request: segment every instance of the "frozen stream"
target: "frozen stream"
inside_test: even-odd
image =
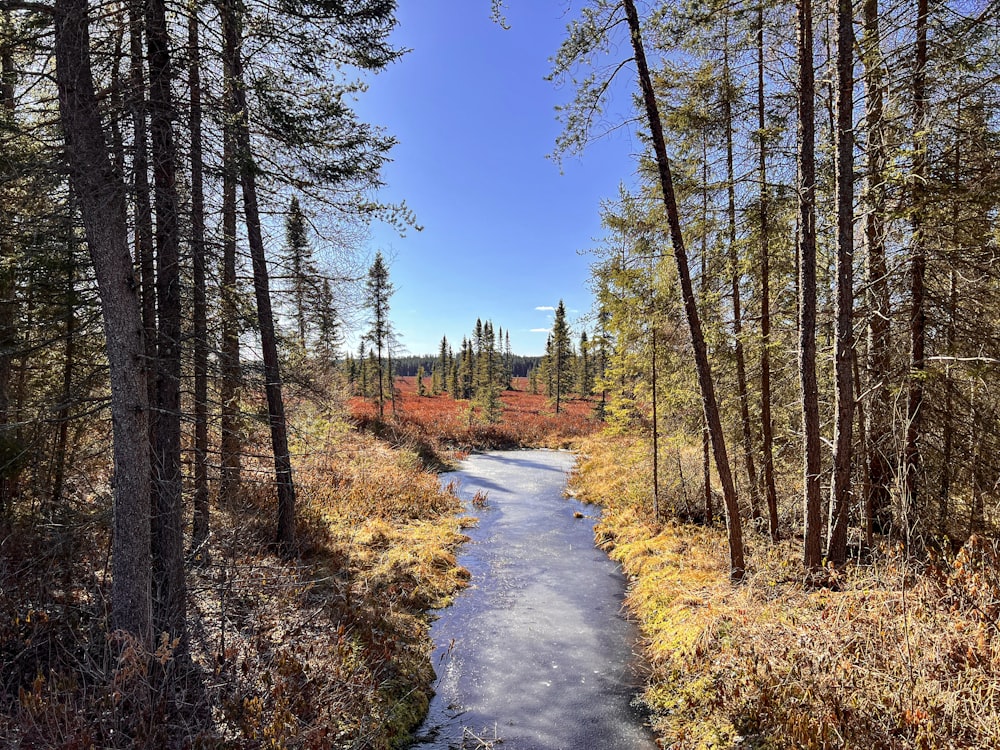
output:
[[[592,544],[595,508],[561,496],[574,456],[563,451],[531,450],[472,455],[457,473],[443,476],[443,481],[458,480],[461,497],[468,502],[477,491],[488,493],[488,508],[470,510],[479,517],[479,526],[468,531],[472,541],[464,546],[458,561],[472,572],[471,587],[457,596],[452,606],[440,612],[431,632],[436,648],[433,659],[438,678],[427,718],[412,748],[487,748],[495,743],[506,750],[651,750],[656,746],[631,702],[642,684],[632,655],[636,629],[620,614],[625,582],[617,566]]]

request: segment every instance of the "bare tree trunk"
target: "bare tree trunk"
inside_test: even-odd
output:
[[[769,190],[767,182],[767,163],[764,85],[764,26],[763,5],[759,5],[757,17],[757,72],[758,78],[757,101],[759,141],[759,160],[758,164],[759,184],[761,306],[761,357],[760,361],[761,413],[764,486],[767,502],[769,531],[772,542],[777,542],[780,537],[773,454],[773,422],[771,412],[770,347],[771,347],[769,241]]]
[[[655,520],[659,522],[660,514],[659,499],[660,495],[659,488],[659,434],[658,409],[657,334],[657,327],[654,315],[650,329],[651,341],[652,418],[652,445],[653,453],[652,460],[653,498],[653,515]]]
[[[952,475],[952,466],[954,443],[954,429],[952,417],[954,381],[950,361],[945,367],[945,400],[942,425],[943,441],[940,485],[938,503],[938,530],[943,533],[947,533]],[[953,266],[949,272],[948,318],[946,334],[946,351],[949,356],[956,356],[956,320],[958,305],[958,274]],[[957,101],[956,121],[955,158],[953,177],[955,186],[960,185],[962,164],[960,143],[961,133],[962,98],[960,94]],[[959,204],[957,200],[953,202],[952,216],[953,249],[957,249],[958,244],[959,212]]]
[[[729,64],[728,15],[726,21],[726,37],[723,47],[723,83],[724,89],[722,100],[726,134],[728,245],[731,281],[734,348],[745,466],[748,478],[751,514],[754,519],[760,518],[760,491],[754,457],[754,444],[749,409],[749,397],[743,341],[740,281],[742,276],[737,250],[736,210],[732,102],[733,88],[731,70]]]
[[[865,498],[865,530],[867,542],[871,546],[874,527],[884,530],[889,527],[891,502],[890,493],[894,472],[890,458],[892,454],[891,397],[889,388],[890,356],[890,308],[885,247],[886,164],[882,58],[880,41],[878,0],[863,0],[864,28],[863,58],[865,80],[868,177],[865,199],[867,205],[865,227],[867,258],[868,317],[868,355],[867,370],[871,395],[867,412],[866,470],[868,491]]]
[[[922,432],[922,418],[923,380],[925,368],[925,331],[924,284],[926,269],[926,255],[922,209],[924,189],[927,177],[927,102],[925,86],[928,57],[927,38],[928,12],[928,0],[917,0],[916,45],[913,89],[914,109],[914,158],[912,184],[912,232],[910,258],[910,369],[908,383],[906,425],[903,452],[903,504],[904,522],[909,526],[913,521],[918,502],[920,459],[920,440]],[[909,539],[909,528],[905,528],[903,537]]]
[[[704,313],[707,307],[707,301],[710,290],[709,286],[710,280],[708,269],[708,158],[707,129],[702,128],[702,199],[701,214],[702,226],[700,268],[700,295]],[[702,465],[705,523],[710,527],[714,522],[714,513],[711,480],[711,441],[707,422],[703,410],[701,435],[702,441]]]
[[[226,72],[231,81],[234,108],[236,149],[239,166],[248,241],[250,247],[261,340],[271,436],[275,467],[278,501],[276,543],[283,552],[291,552],[295,538],[295,498],[274,326],[269,289],[269,281],[259,215],[256,185],[256,175],[250,139],[240,46],[240,13],[238,0],[224,0],[223,18]]]
[[[704,410],[726,506],[729,537],[731,573],[732,580],[742,580],[745,574],[744,550],[738,500],[728,458],[709,359],[692,286],[687,254],[684,243],[660,117],[642,42],[638,15],[633,0],[623,0],[630,31],[641,90],[652,137],[659,175],[686,315],[689,326]]]
[[[239,490],[241,475],[241,444],[239,424],[239,393],[241,378],[239,346],[239,324],[237,300],[236,248],[236,196],[238,169],[231,118],[227,118],[224,133],[222,216],[223,250],[222,279],[220,294],[221,340],[220,363],[220,473],[219,502],[229,508],[233,507]],[[226,112],[233,112],[232,83],[227,77],[225,84]]]
[[[149,112],[156,221],[157,275],[157,344],[156,377],[157,407],[152,524],[153,584],[153,616],[156,630],[180,639],[180,651],[186,649],[186,599],[183,554],[183,541],[180,406],[181,344],[181,304],[176,153],[172,127],[174,112],[170,89],[172,74],[166,18],[165,0],[146,0],[146,35],[149,76]]]
[[[150,465],[148,446],[148,407],[142,359],[144,348],[142,320],[128,245],[124,185],[115,177],[97,103],[89,56],[89,23],[86,0],[55,0],[55,60],[60,109],[70,177],[79,202],[101,298],[110,374],[114,464],[112,584],[112,628],[130,633],[144,644],[151,644]]]
[[[985,515],[981,453],[983,442],[983,430],[977,426],[977,383],[974,375],[971,382],[970,395],[970,455],[972,463],[972,496],[969,531],[969,536],[982,532],[985,525]]]
[[[816,318],[817,296],[816,261],[814,116],[815,90],[813,59],[813,36],[811,0],[797,0],[799,81],[798,86],[799,118],[798,156],[799,172],[799,239],[799,353],[804,442],[804,511],[805,521],[804,564],[811,571],[819,569],[822,563],[822,520],[820,490],[821,455],[816,362]]]
[[[130,104],[133,122],[133,180],[135,261],[139,268],[141,284],[141,308],[144,332],[145,350],[144,366],[146,370],[147,392],[148,401],[152,406],[156,400],[156,382],[153,373],[153,364],[156,360],[156,296],[151,195],[148,173],[149,166],[147,140],[144,63],[142,32],[143,24],[143,0],[131,0],[130,5]],[[151,415],[149,421],[151,451],[155,443],[155,417]]]
[[[705,522],[707,526],[711,526],[714,522],[714,513],[711,480],[711,443],[708,426],[702,414],[702,463],[703,487],[705,514]]]
[[[851,0],[837,0],[837,119],[835,133],[836,152],[837,230],[836,272],[837,276],[835,360],[836,413],[834,431],[833,475],[827,558],[835,565],[841,565],[846,561],[848,528],[851,499],[852,448],[854,412],[854,398],[852,365],[854,345],[853,333],[854,179],[853,93],[854,83],[853,69],[854,59],[853,7]]]
[[[65,476],[67,457],[70,411],[76,352],[76,312],[77,294],[75,286],[77,240],[74,222],[71,218],[67,222],[68,237],[65,300],[63,383],[61,402],[57,414],[58,430],[56,439],[55,466],[52,489],[51,501],[54,506],[61,501]],[[74,215],[76,202],[71,190],[71,195],[67,203],[70,217]]]
[[[17,346],[16,307],[15,292],[16,248],[12,232],[16,222],[7,216],[9,203],[5,200],[0,200],[0,446],[5,454],[13,454],[15,443],[10,411],[10,397],[13,357]],[[13,128],[15,116],[15,97],[16,70],[14,66],[14,53],[11,40],[0,40],[0,117]],[[13,495],[11,479],[13,464],[0,467],[0,529],[7,520]],[[4,9],[4,24],[10,26],[10,12]]]
[[[192,534],[192,548],[200,548],[209,537],[209,496],[207,459],[208,449],[208,396],[207,392],[208,366],[205,218],[203,187],[201,85],[200,76],[199,1],[194,0],[189,4],[188,35],[190,110],[191,214],[193,277],[193,337],[194,405],[194,504]]]

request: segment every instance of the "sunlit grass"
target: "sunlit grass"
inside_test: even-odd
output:
[[[633,465],[649,449],[634,441],[598,437],[582,443],[585,458],[571,484],[579,496],[604,503],[605,511],[597,529],[598,539],[632,579],[627,601],[640,626],[651,671],[646,698],[665,748],[983,748],[1000,746],[1000,641],[997,620],[1000,609],[1000,571],[995,543],[976,538],[953,559],[914,563],[897,547],[882,547],[870,564],[851,566],[819,587],[805,585],[798,544],[786,541],[776,546],[752,532],[748,538],[748,580],[740,587],[729,584],[726,538],[723,528],[652,522],[648,472],[615,469]]]

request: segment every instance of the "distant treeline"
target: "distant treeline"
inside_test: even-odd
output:
[[[438,357],[433,355],[414,355],[401,357],[393,357],[393,364],[394,374],[403,377],[416,377],[418,368],[422,366],[427,374],[431,373],[438,361]],[[510,355],[510,365],[512,377],[528,377],[530,371],[539,366],[542,357],[534,356]]]

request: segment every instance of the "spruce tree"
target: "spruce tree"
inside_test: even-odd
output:
[[[307,236],[304,216],[297,195],[291,198],[285,221],[286,243],[286,251],[289,259],[291,276],[289,284],[299,346],[305,349],[306,343],[309,309],[313,307],[313,281],[316,275],[316,270],[313,264]]]
[[[379,250],[376,254],[373,264],[369,269],[365,292],[365,300],[370,312],[369,329],[365,338],[373,344],[376,355],[377,369],[375,373],[377,380],[374,391],[379,419],[384,418],[384,406],[386,399],[387,375],[388,377],[388,388],[392,389],[392,379],[385,366],[385,358],[389,353],[389,346],[391,334],[391,324],[389,320],[389,301],[394,291],[383,256]]]
[[[564,303],[561,299],[556,309],[552,330],[549,356],[550,374],[552,385],[552,390],[549,395],[554,402],[556,414],[560,413],[564,398],[570,391],[572,384],[572,367],[573,361],[570,337],[570,331],[566,319]]]
[[[590,354],[590,344],[586,330],[581,332],[577,362],[577,381],[576,388],[578,393],[581,398],[589,398],[592,394],[594,380],[592,358]]]

